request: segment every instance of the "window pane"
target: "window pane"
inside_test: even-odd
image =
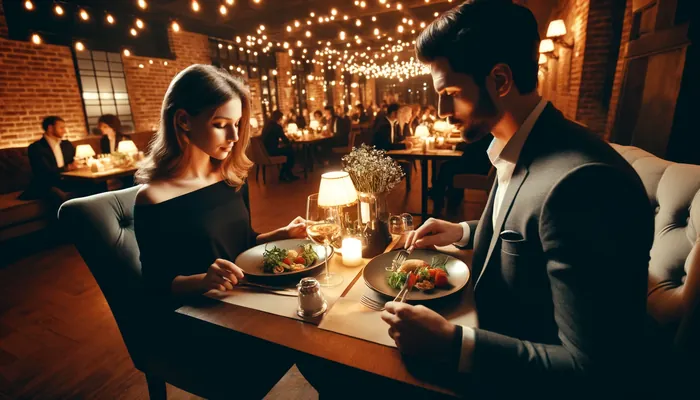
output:
[[[106,61],[107,57],[105,52],[95,51],[93,51],[92,54],[93,59],[97,61],[97,60],[102,61]]]
[[[95,78],[91,77],[89,77],[81,76],[81,80],[82,86],[84,92],[93,92],[97,91],[97,88]]]
[[[108,71],[102,71],[96,70],[98,71],[95,71],[96,76],[101,77],[109,77],[110,75]]]
[[[130,115],[131,113],[131,111],[129,106],[128,104],[126,105],[117,105],[117,111],[118,115]]]
[[[85,70],[92,71],[93,69],[92,61],[88,59],[78,59],[78,66],[80,70]]]
[[[76,56],[76,58],[81,59],[86,59],[90,60],[91,58],[91,53],[88,51],[84,51],[80,52],[75,52]]]
[[[97,80],[100,92],[110,92],[111,95],[112,90],[111,81],[109,78],[98,77]]]
[[[116,94],[115,92],[115,99],[117,100],[121,100],[128,99],[128,94],[126,93],[121,93],[117,92]]]
[[[100,116],[101,114],[101,107],[99,106],[86,106],[86,112],[88,116]]]
[[[114,103],[113,98],[113,94],[110,90],[110,92],[100,92],[100,98],[103,103],[106,102]]]
[[[117,113],[117,109],[116,106],[109,104],[107,105],[103,104],[102,107],[102,111],[103,115],[106,114],[115,114]]]
[[[125,80],[121,78],[112,78],[112,84],[115,92],[124,92],[127,90]]]
[[[118,73],[123,71],[123,67],[122,63],[115,63],[113,62],[109,64],[109,67],[113,74],[116,72]]]
[[[94,65],[96,70],[99,71],[108,71],[108,64],[107,62],[99,61],[94,61]]]
[[[108,53],[108,60],[112,62],[115,62],[121,64],[122,62],[121,55],[118,53]]]

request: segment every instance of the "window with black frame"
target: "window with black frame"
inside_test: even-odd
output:
[[[341,82],[336,82],[335,77],[335,69],[331,67],[327,67],[324,71],[324,76],[326,91],[326,104],[333,106],[335,105],[334,98],[334,91],[335,85],[339,85]]]
[[[303,108],[305,110],[308,106],[307,89],[306,91],[307,83],[307,75],[311,74],[311,69],[307,63],[297,60],[291,59],[292,67],[292,87],[295,93],[293,97],[294,104],[293,107],[301,116]]]
[[[254,50],[246,49],[233,43],[226,42],[213,38],[209,38],[210,50],[210,55],[212,59],[212,64],[226,69],[231,73],[249,79],[260,79],[261,87],[261,92],[259,96],[264,119],[267,120],[272,111],[279,108],[279,100],[277,88],[277,79],[276,62],[274,54],[260,53]]]

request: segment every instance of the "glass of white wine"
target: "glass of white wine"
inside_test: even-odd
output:
[[[330,251],[329,246],[331,242],[338,239],[341,233],[340,214],[337,207],[320,207],[318,204],[318,194],[313,194],[308,197],[307,204],[307,213],[306,217],[307,223],[307,234],[310,239],[316,243],[324,245],[325,253],[324,261],[325,263],[325,272],[318,276],[318,280],[321,286],[328,287],[339,286],[343,281],[343,276],[329,272],[328,258]]]

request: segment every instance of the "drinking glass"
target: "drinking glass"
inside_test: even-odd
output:
[[[325,272],[318,276],[317,278],[321,286],[327,287],[338,286],[343,282],[343,276],[329,272],[328,258],[330,251],[329,246],[331,242],[338,239],[341,233],[341,223],[339,211],[337,207],[322,207],[318,205],[318,194],[311,194],[307,200],[307,212],[306,216],[307,224],[307,234],[310,239],[315,242],[323,245],[326,253],[324,258],[325,266]]]
[[[399,215],[391,215],[389,219],[389,223],[390,233],[400,235],[406,232],[410,231],[414,229],[413,218],[411,214],[407,213],[403,213]]]

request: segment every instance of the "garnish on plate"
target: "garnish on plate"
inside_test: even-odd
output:
[[[414,272],[417,278],[414,287],[419,290],[426,291],[436,288],[449,288],[448,275],[446,267],[447,257],[436,257],[432,259],[430,264],[422,260],[415,259],[405,260],[402,264],[396,271],[390,272],[387,278],[387,282],[390,287],[399,290],[402,288],[408,277],[410,272]]]
[[[302,245],[298,250],[289,250],[280,248],[275,246],[271,249],[266,249],[263,254],[263,269],[265,273],[279,274],[287,272],[300,271],[314,264],[319,258],[311,243]]]

